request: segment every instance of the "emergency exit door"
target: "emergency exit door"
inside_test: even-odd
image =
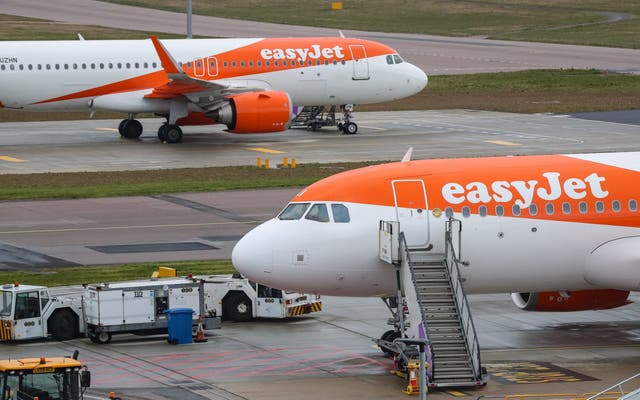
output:
[[[423,180],[417,179],[412,179],[408,180],[396,180],[392,181],[397,220],[400,225],[400,231],[404,233],[408,247],[413,248],[426,246],[429,242],[429,225],[428,208],[425,185]]]

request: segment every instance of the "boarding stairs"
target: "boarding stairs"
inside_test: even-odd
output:
[[[327,112],[325,106],[305,106],[299,114],[291,121],[290,126],[292,128],[305,128],[316,131],[322,127],[329,126],[336,126],[336,120],[335,115],[336,107],[332,106]]]
[[[434,253],[430,247],[422,248],[409,247],[404,233],[400,231],[398,258],[400,262],[400,276],[405,300],[409,313],[406,331],[408,335],[425,338],[429,343],[427,357],[430,367],[427,371],[427,382],[430,387],[463,387],[486,385],[487,375],[481,364],[479,344],[471,313],[463,285],[463,279],[460,274],[460,268],[462,261],[458,258],[460,253],[461,221],[450,219],[446,224],[444,253]]]

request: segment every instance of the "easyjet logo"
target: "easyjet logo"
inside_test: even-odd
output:
[[[573,177],[564,179],[559,172],[547,172],[542,174],[543,180],[513,181],[495,181],[488,185],[482,182],[471,182],[465,185],[454,182],[446,183],[442,188],[443,199],[452,204],[459,204],[465,201],[474,204],[496,202],[509,202],[515,199],[515,204],[522,208],[526,208],[536,199],[547,201],[557,200],[564,195],[575,200],[583,199],[589,194],[598,199],[607,197],[609,192],[603,189],[602,185],[606,180],[595,172],[582,179]]]
[[[260,52],[261,57],[266,60],[283,60],[285,59],[306,61],[308,59],[331,58],[344,58],[345,56],[342,47],[337,45],[332,47],[321,47],[318,43],[306,48],[289,48],[283,49],[279,48],[271,49],[262,49]]]

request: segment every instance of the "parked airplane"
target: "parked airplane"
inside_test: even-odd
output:
[[[452,217],[462,221],[462,259],[469,262],[461,270],[466,293],[489,293],[512,292],[516,306],[526,310],[563,311],[610,308],[627,304],[628,292],[640,290],[640,213],[638,209],[640,173],[640,153],[616,153],[406,161],[357,169],[326,178],[300,191],[278,216],[255,228],[243,237],[233,250],[233,265],[249,279],[279,288],[330,295],[351,296],[396,296],[397,286],[394,268],[378,258],[378,228],[380,220],[399,221],[409,247],[427,249],[434,253],[444,253],[445,223]]]
[[[39,111],[87,111],[104,110],[128,113],[128,117],[119,124],[119,133],[126,138],[137,138],[142,134],[143,126],[134,116],[139,113],[152,113],[165,117],[168,121],[158,130],[158,138],[168,142],[179,142],[183,138],[180,126],[221,123],[234,133],[258,133],[284,131],[291,118],[292,106],[361,104],[389,101],[409,96],[422,90],[427,85],[427,77],[423,71],[402,59],[392,48],[376,42],[347,38],[215,39],[181,40],[159,40],[152,36],[150,40],[94,41],[40,41],[0,42],[0,107]],[[344,133],[356,133],[357,125],[348,122],[343,125]]]

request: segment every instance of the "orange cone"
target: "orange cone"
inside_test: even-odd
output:
[[[204,335],[203,324],[203,317],[204,316],[200,315],[198,321],[198,326],[196,334],[196,339],[195,337],[194,342],[200,343],[203,342],[207,342],[207,340]]]
[[[409,372],[409,377],[408,384],[406,388],[403,392],[410,395],[419,394],[419,387],[417,379],[417,375],[415,365],[411,365],[410,364],[408,374]]]

